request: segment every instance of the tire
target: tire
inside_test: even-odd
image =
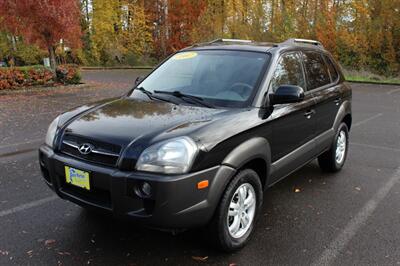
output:
[[[348,128],[345,123],[341,123],[337,131],[333,142],[330,149],[318,157],[319,166],[323,171],[330,172],[337,172],[341,170],[345,163],[347,157],[348,151],[349,136],[348,132]]]
[[[246,169],[239,172],[231,181],[225,190],[219,205],[209,226],[209,234],[217,247],[222,250],[228,252],[232,252],[243,248],[250,238],[254,229],[254,226],[262,205],[263,195],[262,185],[259,177],[256,172],[250,169]],[[236,221],[235,226],[239,221],[239,228],[236,234],[229,231],[229,225],[235,229],[234,222]],[[235,212],[239,214],[235,216],[228,216],[228,210],[234,205],[238,207],[237,211],[231,208],[231,214]],[[239,200],[244,198],[249,201],[247,210],[243,201]],[[255,201],[253,207],[250,207],[251,197],[250,195],[253,195]],[[240,191],[243,191],[244,188],[246,192],[245,197],[239,195]],[[243,223],[248,221],[248,225],[243,227]],[[246,211],[246,215],[242,213]],[[243,218],[239,218],[241,215]]]

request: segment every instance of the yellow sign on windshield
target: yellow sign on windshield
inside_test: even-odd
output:
[[[195,52],[182,52],[184,53],[179,53],[174,56],[173,57],[174,60],[182,60],[189,59],[193,58],[197,56],[197,53]]]

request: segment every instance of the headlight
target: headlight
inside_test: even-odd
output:
[[[198,151],[198,147],[194,141],[188,137],[180,137],[158,143],[151,146],[142,152],[137,162],[136,169],[141,171],[156,172],[172,174],[178,174],[185,173],[189,170]]]
[[[45,140],[45,142],[48,146],[53,147],[53,144],[54,140],[58,125],[59,119],[59,117],[57,117],[57,118],[53,120],[48,129],[47,132]]]

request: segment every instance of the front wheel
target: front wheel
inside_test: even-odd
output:
[[[318,157],[318,161],[320,166],[324,171],[335,172],[340,171],[344,165],[347,157],[349,140],[348,128],[346,124],[342,123],[339,127],[337,132],[333,143],[330,149]]]
[[[226,189],[222,197],[220,204],[217,208],[215,215],[210,225],[211,233],[218,247],[229,252],[235,251],[241,248],[246,244],[250,237],[254,228],[254,225],[262,204],[262,186],[259,178],[256,172],[250,169],[246,169],[241,171],[235,176]]]

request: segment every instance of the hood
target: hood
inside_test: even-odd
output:
[[[83,108],[84,112],[69,121],[64,131],[68,134],[79,135],[116,144],[121,146],[125,146],[134,141],[141,139],[147,142],[156,141],[184,134],[189,135],[193,129],[213,121],[216,117],[230,111],[218,109],[213,109],[193,106],[177,105],[161,102],[151,102],[130,98],[113,99],[107,103],[101,102],[97,107],[92,105],[92,108]]]

